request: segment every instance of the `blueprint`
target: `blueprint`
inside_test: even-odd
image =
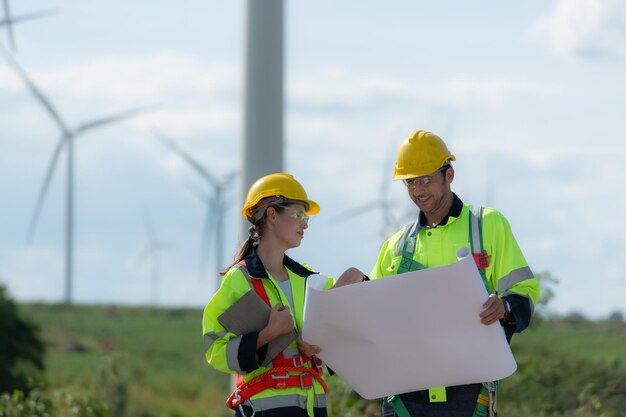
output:
[[[489,326],[480,323],[479,315],[488,296],[472,256],[467,248],[461,248],[458,253],[459,261],[446,266],[411,272],[389,277],[322,291],[326,278],[320,274],[308,277],[302,337],[306,342],[320,346],[323,350],[318,356],[361,396],[370,399],[428,388],[498,380],[511,375],[516,369],[516,364],[499,321]]]

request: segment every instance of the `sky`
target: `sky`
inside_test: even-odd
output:
[[[441,135],[457,158],[453,189],[464,202],[496,208],[506,216],[534,273],[548,272],[558,280],[548,309],[557,314],[579,312],[595,319],[626,309],[626,217],[626,172],[619,168],[626,154],[626,4],[617,0],[574,0],[506,2],[487,0],[475,2],[399,0],[384,4],[369,0],[319,1],[309,2],[285,1],[285,137],[284,170],[295,175],[322,210],[311,222],[301,246],[288,255],[334,277],[351,265],[369,273],[385,237],[417,216],[401,183],[391,181],[394,160],[400,143],[418,128]],[[15,25],[16,59],[70,127],[143,105],[150,109],[136,117],[86,132],[75,141],[75,273],[73,289],[74,302],[203,307],[220,281],[216,270],[228,264],[239,244],[242,227],[240,212],[243,190],[235,183],[225,196],[223,260],[217,262],[214,244],[201,256],[209,184],[158,139],[156,133],[169,137],[220,180],[241,169],[245,1],[135,1],[19,0],[11,3],[14,16],[50,9],[53,15]],[[4,59],[0,61],[0,281],[18,301],[62,302],[64,295],[64,236],[65,152],[58,162],[32,240],[26,239],[38,194],[61,132]],[[0,44],[8,50],[9,40],[6,28],[0,26]],[[157,239],[159,251],[148,250]]]

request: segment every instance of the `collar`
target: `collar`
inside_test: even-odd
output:
[[[463,203],[457,195],[453,193],[453,203],[448,213],[444,217],[436,226],[442,226],[447,224],[450,217],[458,218],[461,214],[463,207]],[[414,234],[416,234],[423,228],[427,227],[426,220],[424,213],[420,211],[417,223]]]
[[[268,274],[261,260],[258,256],[255,248],[253,248],[244,258],[247,270],[251,277],[258,278],[269,278]],[[306,268],[286,255],[283,256],[283,265],[288,269],[300,276],[305,277],[316,273]]]

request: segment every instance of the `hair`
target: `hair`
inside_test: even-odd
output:
[[[266,216],[264,211],[261,217],[257,221],[253,218],[247,218],[253,224],[249,229],[249,235],[247,239],[242,242],[234,257],[234,261],[227,267],[218,273],[223,276],[232,268],[244,259],[253,249],[253,248],[259,244],[265,228]],[[271,203],[263,202],[263,200],[251,211],[254,212],[263,207],[263,208],[272,207],[279,213],[284,212],[284,207]]]

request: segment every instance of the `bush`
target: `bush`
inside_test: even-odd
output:
[[[600,366],[587,360],[557,356],[547,351],[534,351],[530,354],[526,352],[518,357],[518,371],[512,376],[503,381],[501,393],[503,399],[501,408],[511,417],[521,417],[529,415],[544,416],[625,416],[626,404],[626,375],[620,366]]]
[[[44,362],[45,347],[39,336],[37,327],[20,317],[16,304],[9,298],[5,287],[0,284],[0,334],[7,335],[0,338],[0,392],[10,393],[16,390],[27,392],[31,389],[41,384],[42,372],[44,368]]]
[[[6,393],[0,394],[0,417],[51,417],[51,402],[47,399],[43,397],[41,391],[37,390],[33,390],[27,394],[17,390],[12,393],[13,394]]]
[[[4,393],[0,395],[0,417],[111,417],[110,409],[96,396],[90,392],[79,390],[73,390],[71,393],[66,391],[60,391],[50,394],[46,391],[42,391],[38,389],[34,389],[26,394],[16,389],[12,394]],[[51,394],[51,398],[47,397]]]

